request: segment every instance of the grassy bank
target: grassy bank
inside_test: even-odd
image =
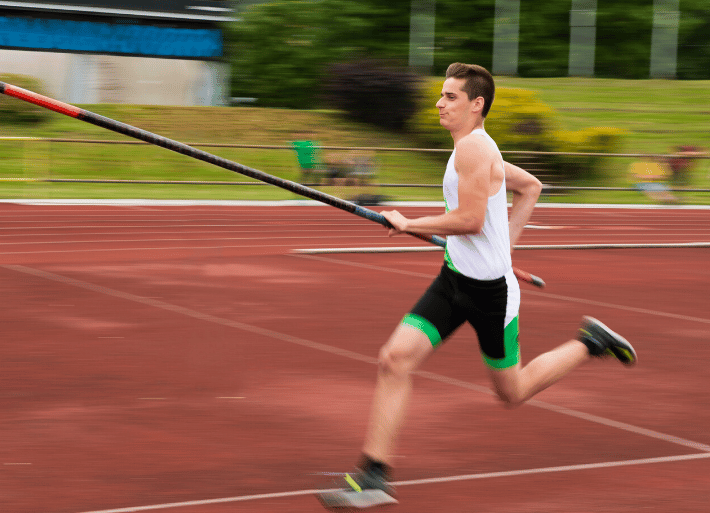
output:
[[[85,144],[24,140],[0,140],[0,196],[7,198],[164,198],[187,199],[289,199],[295,195],[272,187],[246,186],[46,183],[42,182],[10,182],[8,178],[39,179],[51,178],[76,179],[247,181],[244,177],[160,148],[147,145]],[[668,153],[676,145],[689,144],[710,148],[710,82],[642,81],[583,79],[522,79],[503,77],[497,81],[499,87],[519,87],[537,91],[541,99],[557,110],[564,128],[577,129],[594,126],[612,126],[626,131],[622,151],[628,153]],[[233,143],[247,145],[288,145],[303,129],[312,132],[314,138],[325,146],[416,148],[418,143],[408,135],[387,133],[369,126],[351,122],[335,112],[264,109],[249,107],[215,108],[189,108],[127,105],[90,105],[84,107],[92,111],[170,138],[191,144],[210,143]],[[439,183],[443,166],[441,155],[409,152],[376,152],[377,180],[382,183]],[[127,137],[57,114],[46,125],[20,129],[6,126],[0,127],[0,137],[64,138],[115,141],[129,141]],[[207,151],[290,180],[299,180],[299,173],[294,153],[286,149],[219,148],[203,147]],[[557,201],[648,202],[647,198],[636,192],[604,193],[587,191],[553,198]],[[632,159],[613,159],[604,160],[605,179],[592,185],[626,187],[634,183],[627,171]],[[379,192],[395,199],[440,199],[440,190],[433,189],[388,188]],[[710,161],[704,160],[696,168],[689,183],[691,187],[710,188]],[[351,197],[358,191],[332,188],[325,191]],[[684,196],[693,203],[709,203],[705,195]]]

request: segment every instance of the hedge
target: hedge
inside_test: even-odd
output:
[[[592,127],[576,131],[565,130],[561,125],[560,118],[552,107],[539,100],[533,91],[513,88],[497,88],[494,102],[485,122],[485,129],[497,143],[501,151],[530,151],[582,153],[612,153],[619,150],[624,131],[611,127]],[[419,140],[421,144],[436,148],[448,148],[452,146],[451,134],[440,126],[438,110],[434,105],[440,96],[441,80],[432,78],[422,82],[422,89],[419,96],[417,112],[408,124],[408,128]],[[537,170],[559,182],[595,179],[603,174],[600,157],[562,155],[545,157],[544,170]]]

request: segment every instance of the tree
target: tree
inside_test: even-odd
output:
[[[518,74],[525,77],[544,77],[567,76],[569,65],[570,17],[571,0],[548,0],[544,2],[521,2]]]
[[[493,36],[495,5],[494,0],[437,0],[436,11],[435,38],[434,71],[435,75],[442,75],[450,63],[461,62],[480,64],[489,70],[492,66]]]
[[[707,8],[707,0],[682,0],[681,5],[682,9],[679,30],[678,60],[677,79],[710,79],[710,12]]]
[[[407,65],[409,56],[409,35],[412,0],[235,0],[241,21],[232,23],[225,28],[226,52],[232,66],[232,96],[257,97],[261,105],[301,108],[311,108],[323,105],[322,84],[326,71],[334,65],[362,60],[387,60],[399,65]],[[595,74],[600,77],[627,78],[649,78],[651,39],[653,19],[653,0],[597,0]],[[436,0],[435,43],[433,74],[441,76],[449,64],[456,61],[475,63],[491,69],[492,60],[495,0]],[[518,75],[530,77],[566,76],[568,71],[571,0],[548,0],[544,2],[521,1]],[[678,78],[710,78],[710,17],[706,0],[683,0],[679,35]]]
[[[598,0],[595,60],[595,76],[606,78],[645,79],[649,77],[652,26],[653,20],[653,2],[649,0],[627,0],[620,2],[613,0]]]
[[[228,53],[232,67],[232,95],[256,97],[262,105],[299,108],[311,108],[319,105],[322,77],[330,64],[362,58],[387,58],[401,61],[408,51],[408,12],[402,7],[410,1],[396,0],[384,5],[374,0],[357,2],[345,0],[288,0],[248,6],[241,13],[242,21],[233,23],[226,28]]]

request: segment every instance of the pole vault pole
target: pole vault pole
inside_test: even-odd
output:
[[[0,82],[0,93],[31,103],[85,122],[167,149],[226,169],[261,181],[292,192],[301,196],[321,202],[375,222],[389,228],[393,227],[382,214],[360,206],[356,204],[288,180],[283,179],[203,151],[182,143],[94,113],[10,84]],[[539,278],[524,271],[514,268],[517,279],[540,287],[544,287],[544,281]],[[427,236],[409,233],[411,235],[435,245],[446,247],[446,240],[437,236]]]

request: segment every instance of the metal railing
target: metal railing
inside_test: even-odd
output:
[[[637,153],[596,153],[574,152],[522,151],[501,151],[507,160],[516,163],[536,174],[544,184],[544,192],[549,193],[586,190],[593,191],[629,191],[638,190],[635,186],[621,187],[588,186],[568,185],[553,182],[546,183],[544,170],[546,158],[574,157],[597,158],[646,159],[658,162],[666,162],[672,159],[710,159],[710,154],[694,155]],[[90,178],[61,178],[52,176],[51,167],[51,160],[47,155],[51,154],[51,148],[46,148],[45,165],[50,167],[36,176],[28,176],[24,171],[22,176],[5,176],[0,171],[0,181],[63,183],[125,184],[252,186],[267,185],[256,181],[136,179]],[[23,142],[29,145],[36,143],[60,144],[152,146],[144,141],[92,139],[19,137],[0,137],[0,142]],[[369,152],[376,155],[398,153],[449,154],[452,149],[334,146],[324,145],[316,147],[321,151],[342,152]],[[291,145],[266,145],[199,142],[189,142],[190,146],[205,148],[226,148],[238,150],[295,151]],[[390,183],[379,181],[375,185],[380,188],[439,188],[441,183]],[[705,193],[710,192],[710,188],[676,187],[672,186],[667,190],[676,191]],[[529,169],[522,161],[536,159]],[[297,165],[294,156],[291,172],[297,170]],[[315,183],[303,183],[309,186],[316,186],[321,184]]]

